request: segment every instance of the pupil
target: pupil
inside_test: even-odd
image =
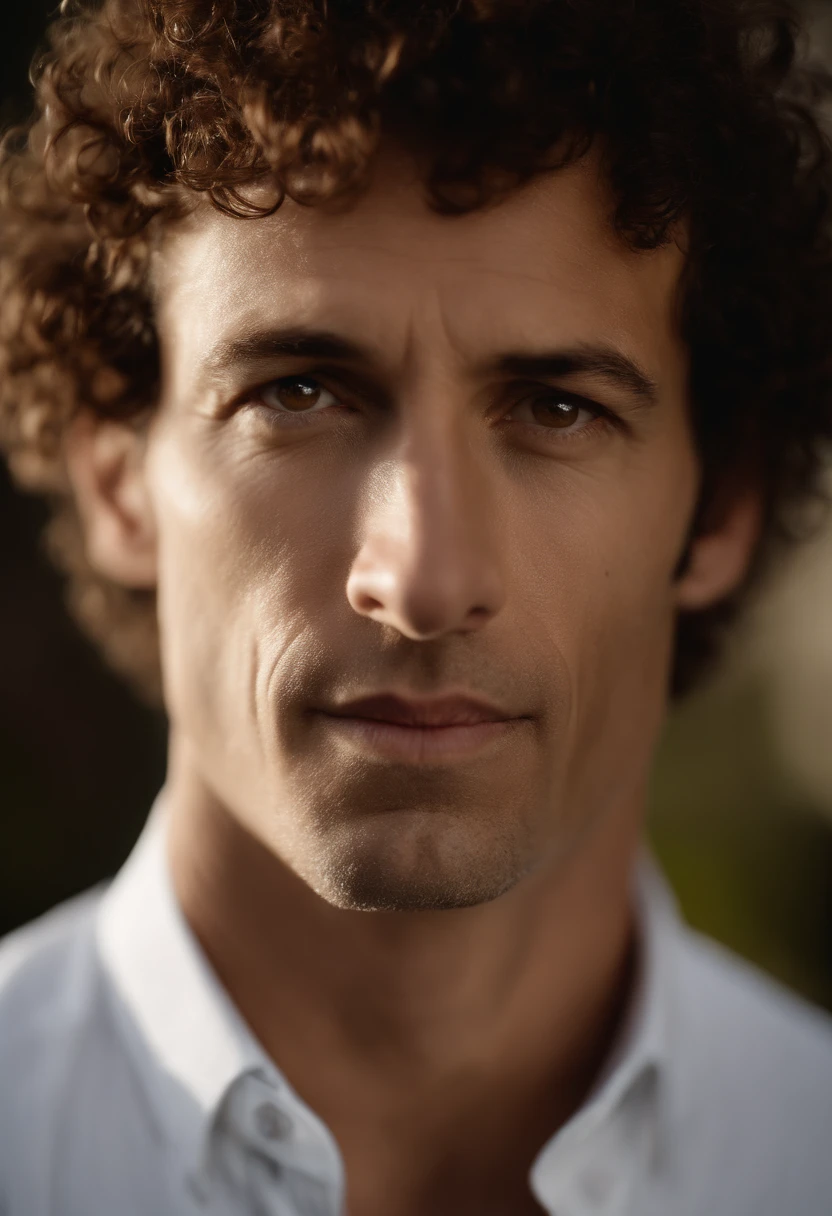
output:
[[[560,428],[567,428],[576,422],[580,412],[579,407],[575,404],[559,400],[548,399],[536,402],[533,408],[535,419],[543,425]]]
[[[283,382],[280,386],[280,396],[281,402],[288,410],[300,410],[315,403],[320,391],[317,385],[309,381],[294,379]]]

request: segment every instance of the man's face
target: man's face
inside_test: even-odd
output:
[[[162,400],[149,437],[145,478],[157,525],[160,628],[168,712],[206,786],[242,824],[325,898],[344,908],[458,907],[495,898],[541,864],[557,864],[593,827],[637,804],[663,713],[675,615],[674,578],[695,504],[698,474],[686,402],[686,358],[672,312],[683,258],[674,245],[650,254],[629,251],[609,229],[609,202],[593,161],[539,180],[492,209],[458,218],[439,217],[426,207],[406,157],[380,160],[373,189],[351,210],[338,214],[287,202],[274,217],[242,222],[206,208],[170,236],[157,268],[164,375]],[[434,706],[440,726],[371,724],[366,716],[409,713],[388,699],[351,708],[349,701],[383,696],[418,703],[464,696],[489,703],[497,720],[476,725],[464,707]]]

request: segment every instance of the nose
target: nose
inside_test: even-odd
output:
[[[361,615],[390,626],[409,639],[424,641],[480,629],[500,612],[506,597],[493,492],[484,469],[478,466],[463,436],[454,438],[434,431],[375,466],[362,523],[361,543],[348,576],[347,597],[353,609]]]

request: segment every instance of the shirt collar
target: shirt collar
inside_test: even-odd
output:
[[[246,1072],[275,1070],[248,1029],[212,969],[182,913],[172,887],[166,855],[165,787],[153,803],[148,821],[130,857],[103,898],[96,927],[99,954],[114,1000],[114,1011],[157,1125],[190,1176],[196,1176],[202,1168],[211,1123],[229,1087]]]
[[[531,1171],[531,1188],[543,1207],[562,1216],[630,1210],[640,1175],[655,1166],[660,1148],[661,1085],[670,1059],[671,1001],[680,918],[675,898],[646,848],[642,851],[632,879],[637,941],[636,972],[629,1004],[621,1027],[607,1061],[582,1107],[541,1149]]]
[[[116,1018],[162,1134],[190,1177],[198,1176],[204,1167],[212,1125],[228,1092],[247,1072],[265,1080],[297,1110],[299,1101],[246,1025],[217,978],[182,913],[172,887],[165,851],[166,831],[163,786],[133,852],[102,900],[97,926],[98,951],[110,986]],[[596,1194],[589,1205],[573,1195],[576,1165],[585,1153],[627,1160],[631,1174],[657,1151],[658,1118],[657,1083],[668,1060],[668,1008],[679,919],[673,895],[648,853],[644,852],[633,876],[638,944],[636,978],[627,1014],[607,1063],[583,1106],[544,1146],[531,1169],[531,1187],[544,1208],[570,1213],[604,1209]]]

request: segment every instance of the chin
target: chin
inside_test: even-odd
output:
[[[400,811],[379,818],[379,822],[329,831],[304,879],[328,903],[345,910],[400,912],[437,911],[467,908],[491,902],[512,889],[530,871],[529,854],[522,841],[480,833],[475,839],[461,830],[465,825],[441,823],[436,811],[410,815]]]

